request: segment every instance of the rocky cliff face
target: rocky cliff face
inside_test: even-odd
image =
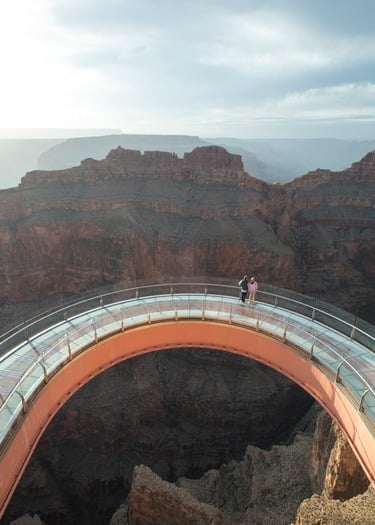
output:
[[[144,466],[135,467],[130,494],[125,504],[121,505],[112,518],[110,525],[146,525],[150,523],[162,523],[165,514],[165,523],[179,523],[179,510],[184,521],[187,509],[191,509],[191,523],[195,523],[194,517],[198,508],[201,512],[200,517],[201,523],[226,523],[246,525],[291,525],[314,525],[318,524],[334,525],[354,523],[374,525],[375,491],[365,479],[357,461],[340,432],[325,413],[321,412],[314,432],[297,430],[289,446],[275,446],[267,451],[248,446],[242,461],[232,461],[216,470],[211,469],[198,479],[180,478],[174,486],[165,482]],[[317,469],[323,482],[323,491],[313,495]],[[332,471],[342,473],[342,480],[337,484],[338,477],[332,478]],[[331,454],[327,454],[332,437],[334,445]],[[309,417],[315,412],[315,407]],[[306,498],[301,505],[300,501]]]
[[[82,291],[102,284],[156,279],[163,276],[196,276],[233,277],[234,281],[245,271],[257,275],[258,281],[298,290],[330,301],[368,319],[372,319],[374,277],[375,271],[373,186],[375,169],[374,154],[369,154],[360,162],[341,172],[316,171],[285,185],[269,185],[250,176],[244,171],[240,157],[226,152],[222,147],[200,147],[182,157],[164,152],[141,152],[116,148],[102,162],[88,159],[75,168],[51,172],[34,171],[26,174],[18,188],[0,191],[0,303],[40,299],[49,294]]]
[[[297,512],[295,525],[336,524],[344,524],[359,523],[365,525],[370,525],[374,524],[375,508],[375,491],[365,476],[355,456],[341,432],[325,413],[321,413],[317,423],[310,460],[312,486],[314,494],[302,502]],[[332,439],[333,445],[331,449]]]
[[[292,232],[294,249],[300,276],[301,289],[306,293],[323,294],[328,301],[334,304],[340,304],[350,311],[360,314],[366,314],[367,319],[374,320],[374,304],[371,298],[371,289],[374,285],[375,265],[374,235],[375,215],[374,199],[375,165],[375,152],[371,152],[350,168],[339,172],[332,172],[325,170],[317,170],[295,180],[284,186],[287,196],[287,204],[285,208],[283,221],[288,225],[287,235]],[[355,300],[358,292],[363,296],[361,301]]]
[[[183,490],[171,484],[164,482],[147,467],[141,466],[135,468],[133,478],[128,507],[127,518],[128,523],[134,525],[174,525],[177,523],[181,525],[230,525],[230,521],[215,507],[201,502],[190,496],[189,492]]]

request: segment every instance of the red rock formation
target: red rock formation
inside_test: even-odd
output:
[[[131,490],[129,495],[128,508],[128,525],[135,525],[186,525],[229,525],[229,520],[216,508],[210,505],[202,503],[192,497],[188,492],[162,480],[148,468],[142,465],[139,467],[135,467],[133,477]]]
[[[78,168],[53,172],[31,172],[24,177],[18,189],[0,192],[0,302],[37,299],[50,294],[85,290],[104,283],[156,278],[160,276],[197,275],[236,276],[251,263],[252,269],[263,267],[262,279],[267,282],[278,271],[293,283],[296,275],[292,250],[278,240],[269,225],[259,219],[256,214],[269,190],[266,184],[251,178],[243,172],[240,157],[229,155],[222,147],[200,148],[180,160],[176,155],[164,153],[141,153],[119,148],[111,152],[104,161],[85,160]]]
[[[303,501],[298,510],[295,525],[332,524],[357,523],[370,525],[374,524],[375,510],[375,490],[369,486],[369,482],[344,436],[328,415],[322,412],[318,419],[314,437],[310,461],[313,490],[318,493]]]
[[[184,512],[191,498],[221,509],[232,523],[267,525],[289,524],[296,518],[295,525],[326,525],[358,523],[368,525],[373,525],[375,513],[375,491],[369,484],[342,434],[326,413],[321,412],[314,434],[297,433],[293,443],[288,446],[274,446],[269,452],[248,446],[245,456],[241,462],[232,461],[216,470],[210,470],[199,479],[180,478],[176,484],[185,490],[181,493],[144,467],[136,467],[131,490],[133,509],[137,524],[159,523],[160,504],[159,499],[165,498],[164,503],[168,505],[168,517],[172,517],[172,523],[179,523],[179,511]],[[324,489],[321,495],[314,494],[300,505],[295,518],[295,513],[300,500],[311,491],[309,480],[309,454],[312,439],[313,479],[319,469],[325,472]],[[129,521],[120,521],[127,509],[125,504],[116,514],[119,523],[133,523],[128,512]],[[111,525],[117,522],[113,518]]]
[[[325,412],[322,410],[317,419],[310,457],[310,473],[312,489],[314,493],[319,493],[323,491],[326,475],[326,471],[329,458],[337,436],[337,426],[333,425],[331,417]]]
[[[197,148],[181,158],[169,153],[114,149],[102,162],[87,158],[76,168],[48,172],[36,171],[26,174],[18,188],[0,191],[0,303],[39,299],[57,293],[83,291],[106,283],[127,282],[163,277],[194,276],[233,277],[234,281],[246,270],[256,274],[259,282],[266,282],[316,295],[371,319],[375,270],[373,187],[374,175],[374,154],[369,154],[361,162],[342,172],[316,171],[285,185],[269,185],[244,173],[241,158],[217,146]]]
[[[357,460],[351,448],[340,430],[336,427],[336,440],[331,452],[328,463],[322,496],[331,499],[339,499],[343,501],[363,493],[368,489],[369,482]]]
[[[329,500],[320,495],[315,495],[308,499],[303,501],[298,511],[294,525],[374,525],[375,507],[375,490],[370,486],[365,493],[357,496],[347,501],[343,502],[336,500]]]
[[[196,498],[219,508],[231,518],[233,523],[267,525],[275,525],[288,524],[294,519],[300,501],[311,493],[309,474],[308,456],[311,446],[312,434],[297,433],[293,442],[287,446],[275,446],[270,450],[263,450],[251,446],[247,447],[244,458],[239,462],[233,461],[221,466],[219,470],[209,470],[202,478],[195,480],[184,478],[178,480],[177,485],[184,488]]]

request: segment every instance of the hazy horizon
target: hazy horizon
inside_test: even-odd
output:
[[[279,135],[266,137],[264,136],[252,136],[240,137],[232,135],[203,135],[187,133],[155,133],[143,132],[133,133],[117,129],[112,129],[88,128],[84,129],[78,128],[13,128],[0,128],[0,140],[66,140],[70,138],[85,138],[115,135],[150,136],[179,136],[198,137],[203,140],[210,139],[254,140],[254,141],[265,140],[265,141],[272,140],[328,140],[335,140],[353,142],[375,141],[375,129],[373,135],[369,134],[362,137],[357,136],[353,137],[326,136],[320,135],[308,137]]]

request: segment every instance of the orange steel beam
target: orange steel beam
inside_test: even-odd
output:
[[[221,350],[238,354],[261,362],[277,370],[292,380],[313,396],[340,426],[370,481],[375,487],[375,438],[363,420],[359,411],[339,387],[333,382],[311,361],[303,357],[282,342],[242,327],[210,321],[179,320],[158,323],[137,327],[102,340],[75,357],[50,379],[31,404],[0,459],[0,517],[2,516],[34,450],[41,436],[54,416],[65,402],[86,383],[106,369],[122,361],[142,354],[165,349],[183,347],[197,347]]]

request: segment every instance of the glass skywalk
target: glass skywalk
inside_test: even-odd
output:
[[[306,359],[310,360],[347,393],[358,408],[375,435],[375,339],[371,331],[371,324],[367,331],[345,320],[347,313],[335,309],[335,314],[311,303],[311,299],[284,291],[272,292],[258,292],[256,304],[252,305],[239,302],[237,287],[202,283],[153,284],[145,287],[120,290],[75,302],[39,317],[19,329],[9,332],[0,342],[0,449],[8,441],[13,427],[19,422],[29,403],[54,374],[78,354],[103,339],[138,326],[167,321],[197,320],[237,325],[283,342]]]

